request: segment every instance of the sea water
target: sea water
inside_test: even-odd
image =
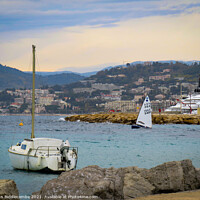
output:
[[[115,167],[137,166],[141,168],[150,168],[168,161],[177,161],[185,159],[191,159],[195,167],[200,168],[200,125],[177,125],[173,124],[167,125],[153,125],[153,129],[131,129],[130,125],[103,123],[65,122],[61,116],[35,116],[35,137],[45,137],[56,138],[64,140],[68,139],[71,145],[71,146],[78,147],[78,158],[77,169],[80,169],[89,165],[97,165],[104,168]],[[31,117],[27,116],[0,116],[0,179],[13,179],[16,183],[21,196],[30,195],[34,192],[40,190],[41,188],[47,181],[58,177],[58,174],[52,174],[36,172],[28,172],[26,171],[13,169],[10,162],[8,154],[8,149],[11,145],[21,141],[25,138],[30,138],[31,132]],[[24,126],[18,126],[22,119]]]

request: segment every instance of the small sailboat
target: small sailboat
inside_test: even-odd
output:
[[[151,112],[152,112],[150,99],[149,98],[147,95],[140,110],[136,123],[136,125],[132,125],[132,129],[139,128],[152,128],[152,119]]]
[[[35,99],[35,47],[36,46],[32,45],[33,57],[33,78],[32,101],[32,130],[30,139],[23,139],[25,140],[15,145],[12,145],[8,150],[12,166],[17,169],[37,171],[47,169],[53,171],[68,171],[76,168],[78,148],[76,147],[71,147],[68,140],[64,141],[59,139],[49,138],[35,138],[34,131],[34,121]]]

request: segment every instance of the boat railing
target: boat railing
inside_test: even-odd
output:
[[[38,151],[42,151],[43,153],[46,152],[47,154],[47,156],[49,156],[51,152],[58,152],[56,153],[60,152],[60,148],[57,146],[39,146],[35,149],[32,149],[33,151],[35,150],[35,152],[34,156],[36,156]],[[67,149],[71,150],[75,153],[78,154],[78,147],[67,147]]]

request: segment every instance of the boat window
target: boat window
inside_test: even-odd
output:
[[[27,145],[23,144],[21,145],[21,149],[25,150]]]

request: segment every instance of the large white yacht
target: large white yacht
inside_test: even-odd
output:
[[[189,95],[185,98],[179,100],[176,105],[172,106],[168,107],[170,108],[165,109],[165,112],[179,112],[183,113],[198,114],[196,113],[200,112],[200,74],[199,76],[199,81],[197,89],[194,90],[194,93]]]
[[[184,99],[178,101],[176,105],[170,107],[165,110],[167,112],[177,112],[188,113],[192,113],[196,114],[197,113],[197,109],[200,108],[200,93],[197,93],[196,91],[196,93],[189,95]]]

